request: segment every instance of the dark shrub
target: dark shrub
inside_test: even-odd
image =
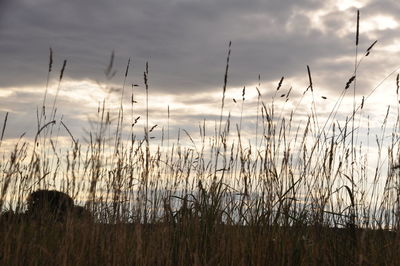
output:
[[[27,210],[26,214],[31,218],[37,219],[38,218],[43,219],[47,219],[60,221],[64,220],[68,213],[72,211],[74,207],[74,203],[71,197],[65,193],[59,191],[53,190],[38,190],[30,194],[27,200]]]

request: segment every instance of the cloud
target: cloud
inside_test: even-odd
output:
[[[26,1],[19,0],[13,3],[5,12],[0,33],[1,38],[6,41],[0,45],[0,53],[4,59],[1,64],[3,86],[10,85],[42,84],[46,76],[49,45],[53,47],[57,61],[55,69],[59,70],[63,59],[68,58],[67,76],[76,79],[88,78],[100,80],[104,79],[103,74],[111,50],[116,50],[117,67],[120,71],[117,77],[121,78],[128,57],[132,57],[135,70],[130,80],[141,81],[145,62],[150,60],[152,84],[157,90],[166,90],[172,92],[183,90],[209,90],[221,85],[222,81],[228,41],[233,40],[231,83],[235,86],[255,79],[259,73],[263,73],[266,79],[276,78],[282,75],[299,73],[307,62],[325,54],[327,50],[334,53],[327,45],[334,46],[334,37],[324,36],[318,30],[308,31],[311,21],[302,13],[315,11],[324,7],[320,1],[245,1],[180,1],[166,0],[127,1],[121,0],[111,3],[107,1],[50,1],[46,0]],[[315,41],[320,44],[316,48]]]
[[[266,97],[274,94],[277,82],[285,75],[284,87],[286,91],[293,85],[293,97],[300,97],[308,84],[306,65],[310,66],[317,96],[328,95],[331,100],[341,92],[354,71],[355,6],[331,1],[301,0],[246,1],[182,0],[118,0],[114,1],[98,0],[77,1],[23,0],[2,0],[0,4],[0,57],[0,81],[1,111],[21,116],[14,122],[14,136],[27,130],[26,125],[34,125],[36,115],[34,111],[41,103],[46,82],[50,46],[54,52],[54,61],[50,84],[56,86],[63,60],[68,60],[57,106],[74,132],[87,124],[87,116],[105,96],[96,82],[116,88],[110,97],[115,97],[114,102],[118,102],[128,58],[132,59],[126,86],[126,104],[129,103],[131,84],[140,84],[134,91],[139,98],[144,96],[143,75],[146,61],[149,61],[149,72],[150,95],[157,98],[153,103],[154,121],[160,121],[155,115],[159,111],[164,117],[167,105],[176,111],[177,120],[186,124],[202,116],[213,119],[219,106],[224,74],[229,40],[233,42],[228,81],[229,88],[239,88],[237,94],[231,94],[227,100],[240,99],[240,88],[252,86],[253,91],[261,74],[261,93]],[[399,23],[396,10],[400,9],[400,5],[395,0],[360,2],[362,31],[359,50],[361,56],[375,39],[380,40],[369,57],[364,59],[360,67],[357,95],[361,97],[368,94],[381,79],[396,67],[397,61],[391,54],[389,47],[394,47],[398,40],[397,27],[367,27],[380,16],[387,16]],[[116,55],[114,66],[118,74],[110,81],[103,75],[113,49]],[[49,95],[51,100],[55,93],[53,88]],[[144,112],[141,105],[137,113]]]

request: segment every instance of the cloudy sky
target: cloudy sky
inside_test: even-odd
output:
[[[360,39],[358,60],[362,58],[357,83],[357,101],[371,93],[377,84],[393,71],[393,75],[371,95],[369,108],[372,116],[383,116],[388,104],[396,103],[395,84],[396,69],[400,63],[400,3],[396,0],[327,0],[157,0],[71,0],[67,1],[47,0],[0,0],[0,110],[1,120],[9,111],[9,119],[5,138],[14,139],[26,131],[28,137],[36,132],[36,107],[41,106],[46,83],[50,46],[53,51],[53,70],[50,77],[48,103],[49,109],[56,93],[59,74],[64,58],[67,62],[57,101],[58,112],[74,134],[80,136],[82,128],[86,127],[91,113],[96,113],[98,103],[105,99],[111,104],[118,105],[127,62],[131,57],[131,66],[126,82],[124,104],[129,107],[132,84],[138,84],[132,91],[137,102],[134,117],[143,115],[144,100],[143,71],[149,61],[150,124],[165,125],[167,107],[170,106],[172,127],[194,130],[203,118],[213,121],[218,119],[228,46],[232,40],[232,50],[229,69],[226,113],[231,112],[234,120],[241,107],[233,102],[233,98],[240,100],[243,86],[247,86],[244,116],[250,132],[256,112],[258,78],[260,74],[260,91],[265,102],[269,102],[281,77],[285,77],[281,90],[285,94],[292,86],[292,97],[287,104],[294,107],[308,85],[307,64],[310,68],[313,79],[316,105],[322,121],[325,113],[329,113],[354,70],[356,11],[360,10]],[[116,51],[113,68],[118,72],[111,80],[103,73],[109,62],[112,51]],[[375,40],[379,40],[368,57],[362,57],[366,50]],[[307,105],[299,108],[307,115]],[[344,100],[343,112],[349,111]]]

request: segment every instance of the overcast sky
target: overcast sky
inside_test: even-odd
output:
[[[259,74],[261,78],[261,92],[266,99],[273,94],[277,83],[284,76],[283,93],[293,86],[293,102],[308,87],[307,64],[310,68],[321,113],[330,111],[324,107],[333,105],[354,70],[356,10],[361,9],[359,60],[373,41],[378,40],[371,53],[361,64],[357,90],[357,99],[369,94],[379,82],[399,65],[400,37],[400,2],[396,0],[347,1],[293,0],[73,0],[66,1],[45,0],[0,0],[0,113],[2,117],[9,111],[9,125],[6,138],[14,138],[25,132],[35,132],[35,108],[41,105],[46,82],[50,46],[54,53],[54,61],[48,97],[54,97],[59,73],[63,60],[68,60],[57,106],[74,133],[85,125],[90,112],[95,112],[97,104],[106,97],[118,98],[128,58],[132,59],[126,89],[130,93],[131,84],[138,84],[134,92],[139,104],[137,108],[139,116],[144,103],[143,74],[145,63],[149,62],[149,79],[152,110],[152,124],[163,123],[168,104],[174,114],[176,127],[196,127],[202,117],[212,120],[219,115],[218,110],[222,88],[229,40],[233,42],[228,81],[229,104],[226,111],[235,112],[238,108],[233,105],[232,98],[241,99],[241,89],[246,85],[249,105],[244,109],[249,110],[255,100]],[[113,79],[107,80],[104,74],[112,51],[116,51],[114,69],[118,72]],[[392,100],[395,90],[394,76],[390,76],[387,95]],[[370,108],[374,110],[380,102],[384,110],[388,101],[378,97]],[[109,95],[100,87],[116,88],[115,95]],[[252,122],[256,111],[252,109],[248,116]],[[325,101],[318,96],[329,97]],[[129,103],[129,94],[124,101]]]

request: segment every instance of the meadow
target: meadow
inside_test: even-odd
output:
[[[361,62],[373,52],[375,41],[362,55],[358,50],[359,40],[357,19],[356,48],[354,74],[343,78],[341,92],[331,112],[321,121],[314,100],[309,107],[309,115],[298,120],[299,105],[288,111],[282,112],[282,105],[291,101],[291,91],[282,92],[283,76],[277,83],[272,98],[264,99],[258,87],[257,108],[254,115],[256,127],[249,140],[242,127],[242,115],[236,124],[227,113],[226,107],[231,48],[229,43],[219,115],[211,134],[207,134],[206,124],[200,122],[198,133],[181,130],[176,140],[170,137],[169,113],[159,140],[152,139],[149,134],[156,128],[149,125],[149,69],[147,64],[143,74],[143,87],[146,93],[146,108],[144,134],[136,135],[138,117],[133,110],[134,100],[129,94],[126,80],[130,66],[128,62],[123,81],[120,106],[116,115],[110,112],[105,101],[100,104],[85,141],[79,140],[57,114],[57,100],[59,88],[49,104],[48,84],[44,92],[43,102],[37,112],[37,131],[32,139],[21,137],[11,151],[1,152],[0,208],[10,216],[0,218],[0,264],[5,265],[292,265],[396,265],[400,260],[400,236],[398,232],[400,221],[399,122],[400,116],[398,104],[396,120],[388,119],[391,109],[378,127],[378,134],[372,134],[365,114],[361,114],[377,87],[362,101],[356,101],[357,71]],[[92,214],[93,219],[70,218],[61,222],[47,217],[37,220],[23,218],[26,211],[26,200],[29,194],[39,189],[54,189],[65,192]],[[353,93],[353,110],[343,121],[337,118],[344,99]],[[309,85],[304,91],[301,97],[309,95],[314,99],[314,86],[311,70],[307,65]],[[378,151],[372,155],[362,138],[371,138],[377,143]],[[68,133],[70,142],[64,147],[58,136],[61,129]],[[47,84],[53,73],[53,53],[50,49]],[[67,64],[65,60],[57,80],[60,87]],[[124,97],[131,97],[132,110],[127,110],[123,104]],[[0,146],[7,128],[8,112],[2,126]],[[392,84],[398,96],[399,74]],[[243,105],[247,93],[243,88],[242,99],[234,100]],[[113,56],[105,75],[112,75]],[[397,76],[395,70],[383,80]],[[377,159],[369,160],[375,154]]]

